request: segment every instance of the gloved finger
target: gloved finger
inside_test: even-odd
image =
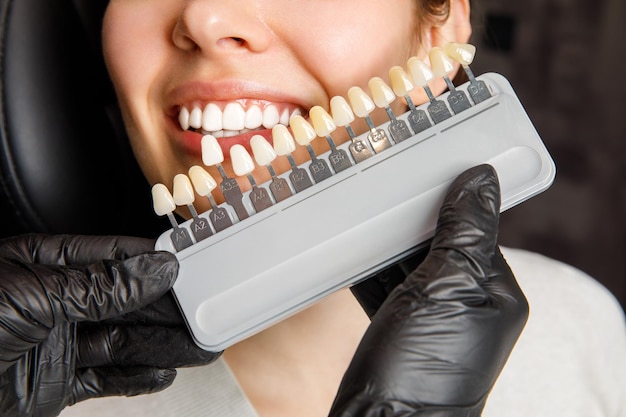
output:
[[[115,260],[107,260],[81,267],[69,267],[37,265],[23,265],[38,282],[38,285],[29,285],[19,304],[28,307],[26,311],[42,323],[47,323],[51,326],[58,320],[73,322],[90,321],[98,321],[127,313],[154,302],[169,290],[175,281],[178,271],[178,262],[175,256],[168,252],[150,252],[121,261]],[[40,294],[43,287],[45,295]]]
[[[123,260],[142,253],[154,251],[154,241],[149,239],[123,236],[57,235],[28,234],[4,239],[0,248],[0,256],[6,259],[13,259],[28,263],[38,263],[48,265],[86,265],[105,259],[116,259]]]
[[[77,367],[124,366],[149,366],[161,368],[171,368],[209,364],[218,358],[220,353],[207,352],[199,348],[190,337],[185,328],[177,328],[138,326],[97,326],[82,332],[79,336],[77,356]]]
[[[491,265],[491,258],[497,247],[497,235],[500,207],[500,192],[498,179],[495,171],[490,165],[480,165],[464,172],[453,181],[444,199],[439,215],[437,226],[429,254],[413,274],[413,282],[422,286],[422,291],[431,297],[441,299],[464,299],[472,303],[471,297],[478,297],[474,302],[480,302],[485,300],[486,295],[480,286],[488,277]]]
[[[142,308],[123,315],[114,317],[100,322],[100,324],[116,324],[127,325],[140,324],[146,326],[181,327],[186,326],[185,321],[175,300],[172,292],[167,293],[156,301]]]
[[[112,396],[133,396],[158,392],[166,388],[172,384],[176,376],[176,369],[161,369],[150,367],[103,367],[101,368],[88,368],[77,370],[74,387],[68,405],[72,405],[78,402],[93,398]]]

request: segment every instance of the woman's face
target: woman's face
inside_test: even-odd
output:
[[[192,165],[201,164],[201,133],[183,129],[180,125],[194,124],[193,118],[205,117],[207,126],[215,125],[213,135],[218,137],[225,154],[224,169],[230,170],[228,150],[235,143],[247,144],[252,134],[261,134],[271,140],[271,127],[276,123],[285,123],[291,114],[300,113],[306,116],[311,106],[320,105],[327,109],[330,98],[336,95],[345,96],[350,86],[359,85],[367,91],[368,80],[375,75],[388,79],[388,70],[395,65],[404,66],[411,55],[425,57],[427,52],[419,48],[415,0],[157,0],[111,0],[105,17],[103,33],[105,57],[118,97],[135,154],[150,183],[162,182],[170,188],[174,175],[186,172]],[[232,129],[240,117],[250,126],[242,133]],[[340,128],[332,135],[338,143],[347,140],[344,128]],[[278,170],[287,170],[287,161],[275,160]],[[254,175],[263,180],[268,170],[257,168]],[[298,149],[295,153],[296,159],[305,160],[306,150]],[[325,139],[319,138],[313,142],[318,149],[324,149]],[[380,122],[386,117],[383,110],[372,116]],[[399,111],[404,105],[400,99],[392,103]],[[217,181],[220,176],[210,170]]]

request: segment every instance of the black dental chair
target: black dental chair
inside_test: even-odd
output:
[[[134,159],[123,128],[114,93],[106,72],[100,46],[100,24],[107,0],[0,0],[0,237],[29,232],[99,234],[121,234],[151,237],[157,236],[169,226],[152,211],[150,189]]]

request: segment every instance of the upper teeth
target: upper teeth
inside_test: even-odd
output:
[[[288,125],[291,116],[302,113],[299,109],[292,110],[285,108],[280,114],[277,106],[273,104],[266,104],[263,109],[259,104],[252,104],[246,110],[240,103],[230,102],[222,110],[216,103],[209,103],[202,109],[196,105],[190,110],[186,107],[181,107],[178,120],[181,128],[186,131],[191,128],[213,134],[215,136],[228,136],[254,129],[264,128],[270,129],[279,124]]]

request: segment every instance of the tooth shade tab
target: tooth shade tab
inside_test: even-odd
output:
[[[297,115],[290,118],[290,126],[292,130],[295,139],[297,143],[303,146],[308,145],[311,141],[317,137],[315,130],[302,116]]]
[[[236,144],[231,147],[230,151],[230,155],[232,163],[233,170],[237,176],[244,176],[250,173],[254,170],[255,166],[251,156],[248,152],[241,144]]]
[[[176,205],[181,206],[189,205],[193,203],[195,199],[194,190],[190,180],[186,175],[182,174],[178,174],[174,177],[173,184],[173,198]]]
[[[206,196],[210,194],[217,186],[217,182],[215,180],[205,169],[198,165],[194,165],[189,169],[188,174],[193,186],[198,194],[202,196]]]
[[[446,44],[444,48],[448,56],[459,63],[464,66],[468,66],[472,63],[475,56],[476,51],[476,47],[474,45],[454,42],[449,42],[451,43]]]
[[[272,146],[262,135],[256,135],[251,138],[250,143],[253,155],[255,160],[257,164],[261,166],[265,166],[269,165],[277,157],[277,153]]]
[[[207,166],[212,166],[220,164],[224,161],[223,153],[219,144],[217,140],[214,136],[210,135],[204,135],[201,140],[202,157],[203,163]]]
[[[365,117],[369,115],[376,107],[374,103],[370,97],[361,88],[357,86],[352,86],[348,91],[348,98],[354,113],[360,117]]]
[[[378,107],[383,108],[387,107],[395,100],[396,96],[392,89],[388,86],[382,78],[377,77],[373,77],[368,84],[374,102]]]
[[[309,117],[316,132],[318,136],[325,137],[330,135],[336,128],[335,122],[330,114],[324,109],[320,106],[315,106],[309,110]]]
[[[416,57],[411,57],[408,61],[407,65],[409,73],[411,76],[415,85],[422,86],[426,86],[433,77],[433,73],[426,63]]]
[[[174,201],[173,197],[167,187],[163,184],[157,183],[151,189],[153,201],[153,206],[155,213],[159,216],[163,216],[172,213],[176,209],[176,205]]]
[[[337,126],[344,126],[348,125],[354,121],[355,117],[353,112],[350,106],[346,100],[341,96],[333,96],[330,101],[330,107],[332,116],[334,121]]]
[[[398,66],[393,66],[389,72],[391,87],[396,95],[399,97],[403,97],[409,94],[415,87],[408,73],[402,67]]]
[[[445,77],[449,75],[454,69],[454,63],[452,59],[448,56],[442,48],[438,47],[434,47],[430,50],[429,55],[431,66],[434,76],[439,77]]]
[[[282,125],[277,125],[272,129],[272,133],[273,143],[274,149],[277,155],[285,156],[290,154],[296,150],[295,142],[293,137],[286,126]]]

